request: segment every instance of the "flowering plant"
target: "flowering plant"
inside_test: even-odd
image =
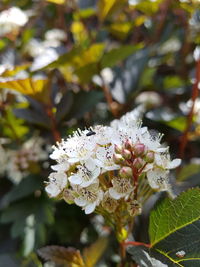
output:
[[[199,0],[69,0],[20,0],[1,0],[0,5],[0,266],[47,267],[67,266],[72,267],[99,267],[106,266],[129,267],[200,266],[200,244],[199,240],[200,218],[200,192],[199,187],[200,160],[199,156],[200,118],[199,92],[200,78],[200,50],[199,27],[200,9]]]
[[[162,135],[158,134],[151,135],[147,127],[142,127],[141,122],[137,119],[136,112],[133,111],[123,116],[120,120],[115,120],[108,126],[104,126],[98,125],[82,131],[79,128],[73,135],[62,141],[57,143],[53,148],[53,152],[50,156],[58,164],[50,166],[54,171],[49,176],[49,182],[47,182],[46,191],[50,197],[56,197],[60,199],[64,199],[68,204],[74,203],[79,206],[88,214],[95,212],[102,215],[110,226],[112,226],[116,233],[119,242],[124,241],[132,230],[134,217],[141,214],[142,208],[144,204],[153,193],[155,191],[167,191],[172,197],[173,194],[169,180],[169,170],[177,167],[181,164],[181,159],[175,159],[171,161],[168,147],[162,146],[160,142]]]

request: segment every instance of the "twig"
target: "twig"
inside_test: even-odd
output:
[[[120,244],[120,250],[121,262],[120,267],[124,267],[125,266],[126,252],[123,240]]]
[[[124,246],[130,246],[128,245],[137,246],[144,246],[148,248],[151,248],[151,246],[152,245],[141,242],[131,241],[127,241],[129,242],[124,242]]]
[[[198,96],[198,85],[200,81],[200,58],[196,63],[196,69],[195,82],[192,88],[192,97],[191,95],[192,104],[191,109],[188,115],[187,120],[187,124],[184,132],[182,136],[181,135],[180,144],[179,153],[179,157],[183,159],[184,158],[185,150],[185,149],[187,145],[188,140],[188,136],[192,123],[194,112],[194,108],[195,102]]]
[[[47,106],[45,109],[47,116],[50,118],[51,122],[51,128],[54,139],[56,142],[61,140],[61,137],[59,131],[57,130],[57,126],[54,114],[52,110],[52,107],[51,106]]]

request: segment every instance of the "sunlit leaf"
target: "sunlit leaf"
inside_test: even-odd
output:
[[[158,11],[159,9],[160,4],[164,1],[162,0],[157,0],[153,1],[149,0],[141,0],[143,1],[138,1],[138,2],[135,6],[135,8],[144,13],[144,14],[151,15],[152,15]]]
[[[60,5],[65,3],[65,0],[46,0],[47,2],[56,3],[54,4],[59,4]]]
[[[111,24],[108,28],[107,26],[108,31],[114,36],[120,39],[121,40],[122,40],[126,39],[129,33],[133,27],[133,22],[118,22]]]
[[[108,244],[108,239],[106,238],[99,238],[98,240],[89,247],[84,249],[83,251],[83,255],[84,261],[87,267],[92,267],[97,265],[94,264],[96,264],[103,254],[106,249],[106,248]]]
[[[164,80],[164,88],[167,89],[171,89],[181,87],[186,84],[185,83],[179,76],[167,76]]]
[[[104,53],[100,59],[98,57],[97,62],[93,62],[83,66],[79,68],[75,71],[75,73],[79,78],[81,82],[86,83],[84,82],[89,82],[95,74],[97,74],[103,69],[107,67],[112,67],[116,65],[118,63],[125,59],[143,46],[142,44],[139,44],[134,46],[132,45],[125,45],[121,46],[118,48],[111,49],[110,51]]]
[[[6,78],[2,78],[0,81],[0,88],[5,88],[14,90],[23,94],[31,97],[35,99],[44,103],[49,103],[49,80],[47,79],[41,79],[43,80],[38,79],[28,78],[24,79]]]
[[[146,16],[138,16],[134,21],[116,22],[112,23],[111,25],[107,27],[108,31],[114,36],[122,40],[126,39],[131,31],[132,31],[134,27],[137,27],[143,24],[146,19]]]
[[[175,118],[169,121],[166,121],[165,124],[173,128],[182,132],[186,129],[187,119],[186,117],[179,117]]]
[[[76,81],[79,79],[78,78],[75,74],[79,73],[79,69],[86,67],[91,64],[99,62],[103,54],[105,46],[105,44],[99,43],[98,44],[94,44],[92,45],[87,49],[82,50],[74,52],[70,57],[68,61],[66,61],[66,63],[59,67],[60,70],[63,75],[67,81]],[[90,77],[84,69],[84,74],[87,78],[87,74]]]
[[[108,0],[110,1],[104,0],[99,0],[98,3],[98,15],[100,20],[102,21],[106,18],[111,15],[115,12],[121,9],[127,2],[127,0]]]
[[[73,35],[76,45],[79,45],[85,42],[88,38],[88,34],[86,29],[84,25],[81,21],[74,21],[71,26],[71,31]]]
[[[94,8],[88,8],[84,9],[81,9],[76,12],[75,11],[73,15],[75,19],[81,19],[79,18],[86,19],[96,14],[96,12]]]
[[[9,69],[5,69],[5,71],[3,73],[2,72],[0,76],[3,77],[11,77],[15,75],[19,72],[27,69],[30,65],[31,64],[22,64],[24,65],[19,65]]]
[[[67,264],[67,266],[72,267],[78,267],[85,266],[85,265],[81,256],[80,252],[74,248],[70,247],[67,248],[59,246],[48,246],[38,250],[38,254],[45,260],[48,261],[52,261],[58,264]]]
[[[14,115],[11,107],[10,107],[6,109],[5,112],[4,116],[0,118],[0,121],[4,127],[3,128],[3,133],[4,135],[9,137],[12,139],[19,139],[21,138],[29,132],[29,128],[28,127],[24,125],[24,121],[21,119],[15,117],[15,115]]]

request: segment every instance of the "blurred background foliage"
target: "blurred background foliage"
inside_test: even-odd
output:
[[[66,205],[63,201],[52,201],[44,191],[44,185],[50,171],[48,155],[53,144],[73,132],[77,127],[84,128],[96,124],[105,124],[142,104],[145,110],[143,117],[144,124],[165,134],[163,140],[169,144],[172,157],[182,157],[184,166],[176,172],[175,190],[179,192],[188,187],[199,185],[200,161],[200,100],[198,96],[200,77],[200,2],[196,0],[54,0],[2,0],[0,4],[0,177],[0,266],[43,266],[43,262],[37,253],[38,248],[48,245],[72,246],[81,250],[97,239],[100,234],[109,235],[111,230],[104,226],[102,219],[98,216],[86,216],[78,207]],[[152,205],[151,202],[138,220],[136,231],[137,240],[148,241],[147,232],[147,214]],[[115,266],[118,259],[118,249],[109,245],[100,266]]]

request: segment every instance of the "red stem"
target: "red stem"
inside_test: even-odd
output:
[[[56,142],[61,140],[61,137],[59,131],[57,130],[57,126],[54,114],[52,110],[52,109],[51,105],[49,108],[49,106],[45,108],[47,114],[51,121],[51,126],[52,126],[51,128],[54,139]]]
[[[130,246],[128,245],[137,246],[144,246],[148,248],[151,248],[151,245],[149,244],[144,243],[140,242],[132,241],[127,241],[129,242],[124,242],[124,246]]]
[[[196,63],[196,69],[195,82],[192,88],[192,94],[191,98],[192,102],[192,106],[187,118],[187,124],[184,132],[182,136],[181,136],[179,153],[179,157],[183,159],[184,158],[185,150],[186,146],[188,142],[188,136],[192,123],[194,112],[194,107],[196,98],[197,99],[199,91],[198,86],[198,85],[200,81],[200,58]]]

